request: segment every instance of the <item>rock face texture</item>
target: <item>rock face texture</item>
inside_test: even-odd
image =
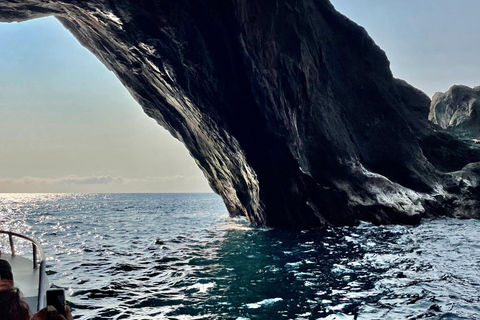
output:
[[[360,219],[377,223],[417,223],[421,217],[443,215],[476,217],[480,216],[478,167],[473,165],[449,174],[439,169],[448,159],[435,160],[435,151],[453,141],[466,148],[463,142],[446,132],[438,136],[436,127],[427,122],[430,100],[425,94],[392,76],[387,57],[362,28],[337,12],[327,0],[174,0],[91,0],[15,0],[0,3],[0,21],[20,21],[53,14],[76,38],[114,72],[148,114],[185,144],[215,191],[222,196],[231,215],[245,215],[253,224],[294,228],[307,228],[328,225],[356,224]],[[460,157],[459,164],[480,161],[475,155],[468,159]]]
[[[454,85],[445,93],[438,92],[434,94],[430,106],[430,110],[428,118],[431,122],[438,126],[434,131],[422,139],[421,143],[424,153],[431,163],[439,170],[443,172],[457,171],[471,163],[478,162],[480,158],[480,87],[471,88],[463,85]]]
[[[459,134],[463,134],[476,138],[480,138],[480,86],[473,88],[461,85],[454,85],[446,93],[437,92],[433,97],[430,107],[429,120],[438,125],[444,129],[449,129]]]

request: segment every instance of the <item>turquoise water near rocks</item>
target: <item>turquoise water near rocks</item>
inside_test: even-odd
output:
[[[441,219],[424,221],[418,226],[375,226],[364,223],[359,226],[297,232],[251,227],[245,220],[229,218],[220,197],[212,194],[2,194],[0,198],[0,228],[23,233],[40,240],[48,257],[48,276],[54,285],[66,288],[68,302],[72,307],[75,319],[375,319],[480,319],[480,221]]]

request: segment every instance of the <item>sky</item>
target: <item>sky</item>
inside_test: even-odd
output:
[[[0,24],[0,192],[212,192],[207,182],[184,146],[146,115],[114,75],[104,66],[52,17],[18,23]],[[387,53],[394,76],[403,79],[431,96],[437,91],[446,91],[452,84],[480,85],[480,20],[477,16],[480,11],[480,0],[332,0],[333,5],[341,12],[365,28],[378,45]]]
[[[87,50],[54,18],[50,17],[19,23],[0,23],[0,192],[62,192],[85,193],[116,192],[212,192],[205,178],[184,146],[153,120],[146,115],[115,76]]]
[[[480,10],[480,0],[331,0],[337,10],[365,28],[374,41],[385,51],[390,61],[393,74],[396,78],[400,78],[425,92],[431,98],[436,91],[445,92],[454,84],[463,84],[472,87],[480,85],[480,20],[478,14]]]

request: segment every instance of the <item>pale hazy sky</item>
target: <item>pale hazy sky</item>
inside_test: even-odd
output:
[[[431,97],[437,91],[445,92],[452,84],[463,84],[471,86],[480,86],[480,0],[333,0],[332,3],[336,9],[366,29],[369,34],[374,40],[386,53],[391,63],[391,68],[395,77],[403,79],[426,93]]]
[[[207,182],[184,147],[151,119],[147,117],[121,84],[94,56],[85,49],[52,17],[22,23],[0,24],[0,192],[211,192]],[[389,58],[394,76],[403,79],[432,96],[435,91],[446,91],[452,84],[459,83],[471,86],[480,85],[480,0],[332,0],[337,9],[364,27]]]
[[[114,75],[88,51],[55,19],[51,17],[19,23],[0,24],[0,192],[212,192],[205,178],[183,145],[145,114]]]

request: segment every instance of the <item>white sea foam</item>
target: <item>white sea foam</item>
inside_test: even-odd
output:
[[[284,300],[281,298],[268,298],[270,299],[265,299],[261,301],[254,303],[246,304],[245,307],[249,309],[256,309],[264,307],[269,307],[279,302]]]

